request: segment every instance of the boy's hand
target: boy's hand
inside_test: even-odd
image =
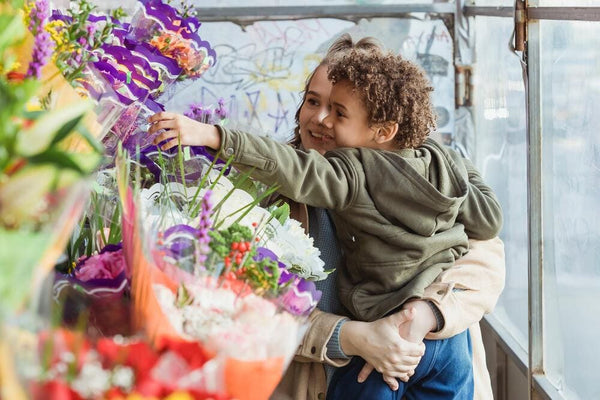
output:
[[[221,142],[220,134],[215,126],[202,123],[196,121],[183,115],[169,112],[160,112],[150,117],[149,122],[151,125],[148,131],[150,135],[160,132],[153,140],[154,145],[167,141],[161,147],[162,150],[166,150],[178,145],[205,146],[215,149],[220,148]]]
[[[421,343],[429,332],[436,330],[437,321],[431,308],[425,300],[413,300],[405,304],[402,308],[402,310],[411,310],[415,317],[410,320],[406,323],[399,326],[399,332],[401,337],[411,342],[417,343]]]

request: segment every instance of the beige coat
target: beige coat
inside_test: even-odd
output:
[[[504,246],[499,237],[488,241],[469,241],[470,251],[456,262],[454,266],[442,273],[433,284],[426,288],[424,298],[433,301],[439,308],[445,318],[445,326],[441,331],[426,337],[430,339],[448,338],[468,328],[471,334],[474,372],[474,400],[489,400],[493,398],[489,374],[486,366],[484,349],[479,326],[479,322],[483,315],[492,311],[504,286],[505,269]],[[326,346],[337,323],[342,317],[316,310],[311,316],[311,326],[303,340],[294,359],[272,397],[271,400],[321,400],[325,398],[326,388],[326,379],[323,362],[339,367],[348,362],[328,359],[326,355]],[[300,220],[307,220],[295,215]]]

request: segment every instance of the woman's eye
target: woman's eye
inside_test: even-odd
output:
[[[309,98],[308,100],[307,98],[307,103],[312,106],[318,106],[319,104],[319,102],[315,99]]]

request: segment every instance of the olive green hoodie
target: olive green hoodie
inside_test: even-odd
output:
[[[269,185],[278,185],[280,193],[298,202],[331,210],[337,233],[344,255],[344,267],[338,270],[338,292],[342,304],[355,319],[373,321],[386,315],[398,308],[408,299],[422,296],[424,288],[468,250],[468,238],[487,240],[497,236],[502,224],[501,209],[492,190],[484,184],[479,174],[469,161],[429,139],[420,148],[387,151],[364,148],[340,148],[322,155],[313,150],[305,151],[261,137],[219,127],[221,134],[221,153],[226,157],[233,157],[233,165],[241,169],[254,168],[251,176]]]

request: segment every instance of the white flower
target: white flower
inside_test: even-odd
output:
[[[320,251],[314,246],[312,238],[307,235],[299,222],[289,217],[282,226],[277,220],[271,220],[266,231],[268,238],[261,245],[275,253],[281,262],[285,263],[289,270],[306,279],[313,280],[322,280],[326,278],[327,274],[324,270],[324,263],[320,257]]]
[[[90,363],[85,363],[76,379],[72,382],[72,388],[84,398],[98,398],[106,391],[110,388],[110,372],[103,369],[101,364],[98,362],[92,362]]]
[[[134,382],[134,374],[133,370],[129,367],[122,366],[118,366],[114,368],[112,376],[112,381],[113,385],[123,389],[126,391],[130,391],[133,386]]]

